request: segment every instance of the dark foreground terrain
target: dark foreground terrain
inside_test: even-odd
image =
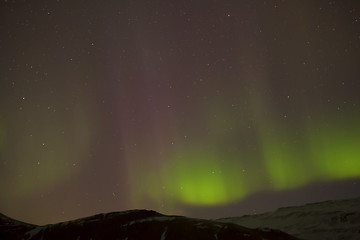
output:
[[[280,231],[267,229],[251,229],[232,223],[227,223],[176,216],[168,216],[160,214],[154,211],[140,210],[133,210],[131,211],[102,214],[76,220],[43,226],[38,226],[17,221],[0,214],[0,240],[6,240],[20,239],[29,240],[68,240],[103,239],[110,240],[114,239],[129,240],[141,239],[152,240],[188,240],[192,239],[205,240],[288,240],[294,240],[299,239]]]
[[[298,239],[315,240],[360,240],[360,198],[356,199],[320,202],[300,206],[281,208],[274,212],[231,218],[226,218],[215,220],[206,220],[175,216],[163,215],[154,211],[138,210],[102,214],[61,223],[41,226],[21,222],[0,214],[0,240],[13,240],[17,239],[32,240],[55,240],[59,239],[64,240],[104,239],[109,240],[113,239],[126,240],[143,239],[150,240],[193,239],[216,240],[294,240]]]
[[[271,228],[280,230],[302,239],[313,240],[360,240],[360,198],[355,199],[331,201],[307,204],[300,206],[281,208],[273,212],[253,215],[248,215],[240,217],[220,219],[217,221],[233,223],[251,228]]]

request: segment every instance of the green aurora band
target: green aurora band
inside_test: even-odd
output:
[[[249,159],[241,155],[241,151],[226,153],[213,147],[192,147],[175,155],[168,161],[159,175],[149,175],[149,186],[148,193],[155,202],[165,199],[182,204],[191,205],[220,205],[240,200],[254,192],[265,190],[282,190],[298,188],[317,181],[328,181],[360,177],[360,127],[356,125],[357,120],[352,123],[343,121],[326,125],[322,124],[309,124],[307,133],[302,136],[298,137],[297,141],[290,141],[290,133],[278,126],[268,127],[268,131],[261,129],[258,139],[261,146],[259,155],[255,154],[251,157],[262,159]],[[161,178],[162,190],[158,189],[159,182],[152,184],[150,179]],[[264,164],[254,164],[259,161]]]
[[[221,157],[214,153],[204,150],[203,152],[195,150],[183,156],[176,156],[174,160],[174,167],[169,172],[165,173],[165,182],[170,183],[165,187],[170,190],[167,193],[185,203],[197,205],[198,204],[205,205],[209,205],[221,203],[226,203],[244,196],[247,194],[248,190],[244,183],[245,182],[244,175],[236,173],[237,169],[242,169],[241,163],[223,164],[221,162]],[[234,189],[234,183],[236,187]]]

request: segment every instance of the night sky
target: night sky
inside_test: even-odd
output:
[[[53,223],[105,212],[142,208],[151,209],[164,213],[206,218],[240,215],[270,210],[279,207],[314,201],[360,197],[360,1],[255,1],[251,0],[215,1],[168,0],[164,1],[29,1],[1,0],[0,8],[0,212],[14,218],[37,224]]]

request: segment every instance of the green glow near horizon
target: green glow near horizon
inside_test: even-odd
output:
[[[356,123],[359,121],[354,121],[354,123],[343,122],[342,124],[326,127],[317,128],[316,131],[311,132],[309,141],[313,158],[317,160],[314,161],[315,165],[319,170],[321,176],[325,179],[342,179],[360,176],[360,128]]]
[[[161,174],[161,181],[165,187],[163,193],[159,191],[152,191],[154,200],[159,193],[164,198],[188,205],[218,205],[240,200],[252,193],[263,190],[279,190],[294,189],[318,181],[329,181],[339,179],[345,179],[360,176],[360,128],[352,124],[334,123],[331,129],[320,129],[321,124],[314,124],[309,127],[309,132],[305,133],[295,142],[290,141],[292,133],[278,126],[274,126],[268,130],[260,129],[258,137],[262,147],[259,148],[261,159],[246,159],[238,153],[233,152],[226,154],[210,148],[198,148],[184,149],[173,156],[164,168],[165,169]],[[247,170],[244,174],[243,169]]]
[[[263,140],[262,145],[263,143],[263,156],[264,166],[268,174],[269,178],[272,188],[279,190],[293,188],[301,186],[311,181],[312,176],[313,178],[312,170],[308,162],[307,156],[304,156],[300,150],[290,143],[286,135],[278,136],[281,134],[277,133],[269,136]]]
[[[168,183],[166,192],[167,196],[187,204],[198,205],[205,205],[222,204],[230,202],[243,197],[250,191],[249,186],[244,185],[245,181],[244,173],[238,173],[237,170],[241,168],[241,162],[235,163],[227,162],[226,164],[222,163],[222,158],[214,153],[210,153],[210,151],[194,151],[174,158],[172,166],[165,175],[165,182]]]

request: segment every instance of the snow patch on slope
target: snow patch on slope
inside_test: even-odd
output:
[[[166,240],[166,238],[168,227],[165,227],[165,229],[161,236],[161,240]]]

